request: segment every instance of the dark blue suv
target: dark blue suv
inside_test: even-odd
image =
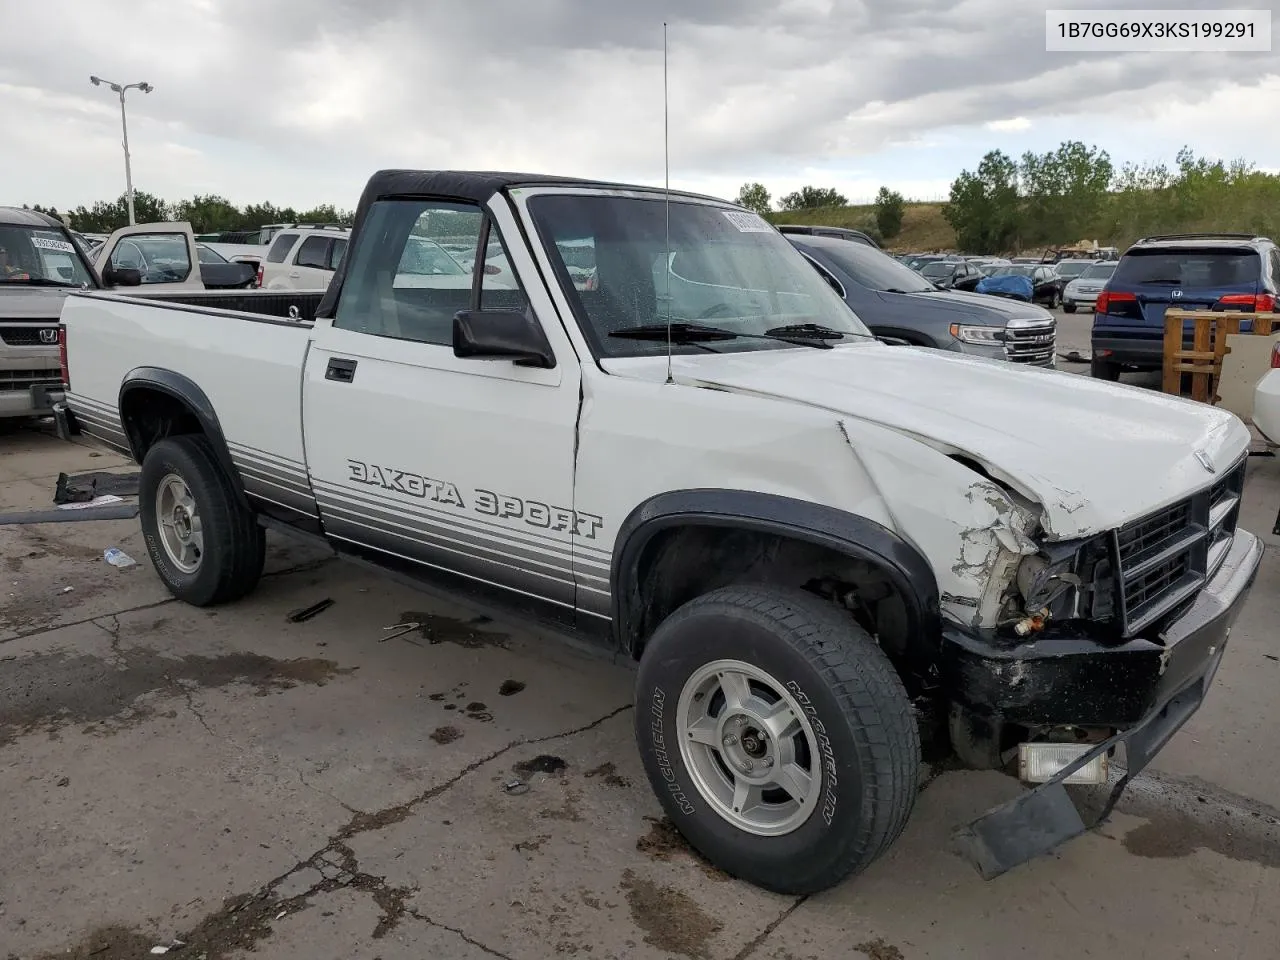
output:
[[[1209,233],[1149,237],[1138,241],[1125,251],[1115,271],[1096,301],[1092,332],[1092,376],[1113,381],[1125,370],[1145,371],[1162,369],[1163,360],[1164,312],[1171,307],[1199,310],[1273,312],[1280,292],[1280,251],[1272,240],[1247,234]],[[1187,322],[1183,333],[1189,341],[1194,323]],[[1251,321],[1242,322],[1242,330],[1251,330]]]

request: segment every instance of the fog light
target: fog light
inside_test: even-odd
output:
[[[1025,782],[1040,783],[1051,779],[1070,764],[1093,748],[1094,744],[1042,743],[1020,743],[1019,748],[1019,778]],[[1107,755],[1103,752],[1065,779],[1064,783],[1077,784],[1104,784],[1108,781]]]

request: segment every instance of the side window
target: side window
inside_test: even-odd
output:
[[[267,261],[271,263],[283,263],[298,234],[278,233],[274,239],[267,255]]]
[[[302,243],[293,261],[297,266],[328,269],[328,258],[331,238],[323,236],[308,236]]]
[[[121,240],[111,254],[110,263],[114,269],[128,268],[140,270],[143,284],[183,282],[192,273],[192,265],[185,234],[176,233],[140,233],[131,235]]]
[[[380,336],[452,347],[453,315],[473,306],[473,292],[479,274],[479,306],[486,309],[523,309],[526,299],[495,226],[490,229],[487,248],[477,257],[486,216],[478,205],[440,200],[381,200],[371,204],[358,241],[350,252],[353,257],[334,317],[334,327]]]
[[[1270,255],[1271,276],[1273,283],[1280,285],[1280,249],[1272,248]]]
[[[347,238],[338,238],[333,241],[333,245],[329,254],[328,269],[335,270],[339,267],[348,244]]]

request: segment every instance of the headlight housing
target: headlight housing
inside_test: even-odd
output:
[[[980,345],[989,345],[993,346],[1003,344],[1006,338],[1004,327],[952,323],[950,327],[950,332],[953,337],[965,343]]]

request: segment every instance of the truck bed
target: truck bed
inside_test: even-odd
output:
[[[310,340],[310,323],[281,319],[291,306],[305,306],[310,320],[321,294],[230,291],[131,297],[91,292],[69,295],[60,316],[66,328],[68,384],[65,400],[85,433],[125,453],[130,453],[120,414],[121,385],[146,374],[145,367],[169,372],[164,376],[184,378],[207,399],[248,492],[297,509],[313,505],[306,480],[300,402],[303,363]]]

